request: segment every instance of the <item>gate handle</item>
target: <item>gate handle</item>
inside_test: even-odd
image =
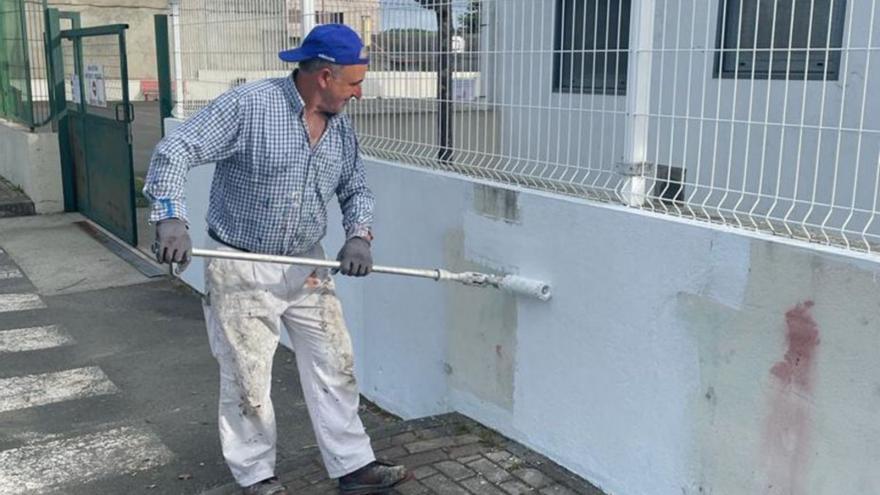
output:
[[[117,121],[122,122],[133,122],[135,118],[134,108],[133,104],[129,102],[130,103],[117,103],[114,108],[115,108],[115,117]],[[125,119],[125,112],[120,118],[120,111],[119,113],[120,108],[124,108],[126,105],[128,106],[130,119],[128,120]]]

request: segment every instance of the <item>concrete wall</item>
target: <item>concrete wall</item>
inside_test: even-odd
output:
[[[382,163],[370,163],[370,180],[378,198],[376,260],[382,263],[512,272],[553,282],[555,298],[546,304],[496,292],[376,276],[361,286],[361,378],[366,394],[397,413],[420,415],[451,409],[461,411],[537,449],[615,494],[780,493],[811,494],[868,494],[880,492],[880,477],[873,468],[880,459],[880,430],[874,417],[880,408],[879,368],[873,343],[880,335],[880,265],[780,242],[548,195],[489,187],[470,181]]]
[[[51,213],[63,211],[63,194],[61,182],[60,159],[57,134],[48,132],[42,133],[34,133],[21,126],[0,120],[0,175],[19,187],[32,199],[37,213]]]
[[[880,365],[875,351],[880,332],[880,267],[875,260],[858,259],[789,242],[547,194],[495,187],[443,174],[372,160],[366,162],[371,185],[377,195],[375,261],[382,264],[515,273],[553,283],[554,298],[547,304],[498,292],[381,275],[361,280],[339,279],[339,290],[356,347],[359,377],[364,395],[405,418],[458,410],[540,451],[615,495],[670,495],[756,493],[871,495],[880,492],[880,477],[875,468],[880,459]],[[199,245],[211,168],[194,169],[188,191],[195,243]],[[342,239],[338,210],[332,212],[326,250],[334,254]],[[202,269],[196,262],[184,279],[199,287]]]

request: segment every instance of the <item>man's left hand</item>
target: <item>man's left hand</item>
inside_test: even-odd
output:
[[[371,253],[371,247],[370,242],[363,238],[359,237],[353,237],[348,239],[338,254],[337,259],[340,263],[339,271],[345,275],[359,277],[365,276],[371,272],[373,263]]]

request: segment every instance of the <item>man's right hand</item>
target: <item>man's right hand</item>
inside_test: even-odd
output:
[[[192,244],[186,224],[183,220],[176,218],[171,218],[158,222],[156,229],[156,242],[157,246],[156,255],[157,260],[161,263],[178,263],[178,272],[182,272],[186,267],[191,259]]]

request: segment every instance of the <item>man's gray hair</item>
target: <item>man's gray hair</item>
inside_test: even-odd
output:
[[[299,62],[298,66],[299,70],[305,73],[314,73],[327,68],[331,69],[333,75],[335,76],[339,75],[342,66],[319,58],[313,58]]]

